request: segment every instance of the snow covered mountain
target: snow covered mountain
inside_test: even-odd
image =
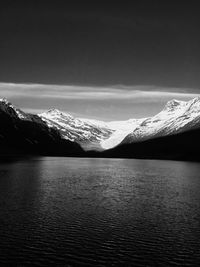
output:
[[[60,111],[56,109],[51,109],[46,112],[39,115],[43,121],[47,123],[49,127],[53,127],[60,131],[61,135],[67,140],[79,143],[85,150],[92,149],[101,149],[101,144],[100,146],[101,141],[106,139],[110,137],[114,131],[114,130],[110,128],[104,123],[100,125],[96,120],[96,122],[88,120],[79,119],[72,116],[66,113]]]
[[[124,121],[116,121],[106,122],[88,119],[78,119],[68,114],[53,109],[39,115],[42,119],[46,121],[50,127],[56,127],[66,139],[80,143],[85,149],[98,149],[96,148],[108,149],[112,148],[122,143],[127,143],[138,142],[154,138],[175,134],[200,127],[200,98],[198,97],[186,102],[187,101],[172,100],[167,103],[162,111],[156,115],[152,117],[137,119],[131,119]]]
[[[142,141],[147,140],[153,138],[171,135],[194,129],[200,127],[200,97],[197,97],[187,102],[185,101],[172,100],[167,103],[162,111],[156,115],[152,117],[145,119],[139,123],[135,129],[131,133],[127,135],[123,141],[123,143],[128,143]]]
[[[82,118],[76,118],[66,113],[60,111],[56,109],[51,109],[46,112],[38,115],[50,126],[57,128],[65,139],[79,143],[85,150],[100,149],[108,149],[113,147],[119,144],[128,134],[132,132],[143,119],[130,119],[126,121],[115,121],[107,122],[90,119]]]

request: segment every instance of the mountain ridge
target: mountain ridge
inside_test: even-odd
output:
[[[86,119],[76,118],[69,114],[54,108],[37,115],[26,113],[16,107],[5,98],[0,99],[0,143],[3,152],[3,147],[9,146],[12,151],[12,146],[23,151],[49,155],[82,156],[95,156],[106,157],[112,155],[115,157],[114,153],[120,157],[126,157],[124,152],[126,149],[128,157],[141,156],[137,147],[151,147],[150,143],[163,143],[159,140],[172,140],[171,143],[180,135],[184,142],[190,143],[190,140],[185,140],[186,136],[190,136],[187,132],[198,132],[200,128],[200,96],[188,101],[180,101],[175,99],[168,101],[162,110],[154,116],[140,119],[131,119],[124,121],[114,121],[108,122]],[[136,149],[138,152],[131,154],[130,149]],[[199,143],[196,134],[195,136],[196,143]],[[152,153],[143,152],[144,156]],[[162,154],[160,150],[158,156]]]

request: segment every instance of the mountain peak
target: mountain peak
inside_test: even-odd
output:
[[[13,107],[14,107],[10,101],[9,101],[5,98],[1,98],[0,101],[0,103]]]
[[[28,117],[24,112],[17,108],[10,102],[5,98],[1,98],[0,101],[0,110],[8,114],[13,117],[17,117],[21,119],[27,119]]]
[[[5,110],[4,111],[8,109],[12,109],[16,111],[17,109],[14,105],[5,98],[1,98],[0,101],[0,105],[1,109]]]
[[[166,105],[166,106],[170,106],[168,107],[173,106],[171,107],[176,106],[177,106],[183,103],[184,102],[179,100],[173,99],[169,101],[168,101]]]
[[[10,103],[9,102],[6,98],[0,98],[0,102],[6,103]]]
[[[173,100],[168,101],[164,108],[164,110],[172,111],[181,106],[184,104],[186,104],[186,102],[184,101],[180,101],[175,99],[171,99]]]
[[[74,118],[69,114],[65,113],[55,108],[52,108],[48,110],[49,111],[44,112],[41,114],[39,115],[46,117],[61,117]]]
[[[61,114],[63,113],[59,110],[55,108],[53,108],[49,109],[46,113],[51,114]]]

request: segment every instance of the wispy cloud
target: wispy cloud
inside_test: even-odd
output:
[[[8,97],[31,97],[38,98],[71,99],[76,99],[83,100],[87,99],[94,100],[102,100],[129,99],[134,99],[147,98],[147,102],[149,98],[158,99],[166,97],[172,97],[191,98],[196,96],[200,94],[195,93],[195,89],[189,89],[188,91],[193,91],[193,93],[188,93],[187,89],[177,88],[171,88],[152,86],[126,86],[106,87],[84,86],[62,85],[31,84],[24,84],[4,83],[0,83],[0,92],[1,96]]]
[[[52,107],[60,109],[65,112],[69,112],[77,116],[92,118],[109,120],[118,119],[124,119],[147,116],[155,114],[161,110],[167,101],[173,99],[184,100],[186,101],[200,95],[196,89],[171,88],[141,85],[133,86],[126,86],[120,85],[103,87],[91,86],[59,85],[35,84],[0,83],[0,98],[5,97],[19,107],[29,112],[40,113]]]

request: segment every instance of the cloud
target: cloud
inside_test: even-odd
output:
[[[31,97],[41,99],[49,98],[58,99],[85,100],[96,100],[100,101],[105,100],[130,100],[130,99],[139,101],[141,99],[146,99],[146,101],[151,101],[160,99],[168,97],[186,99],[195,97],[200,94],[195,93],[195,89],[188,89],[188,91],[193,91],[193,93],[187,92],[187,89],[177,88],[171,88],[151,86],[115,86],[105,87],[85,86],[63,85],[57,85],[35,84],[26,84],[4,83],[0,83],[0,93],[1,97],[8,97],[22,98]]]

